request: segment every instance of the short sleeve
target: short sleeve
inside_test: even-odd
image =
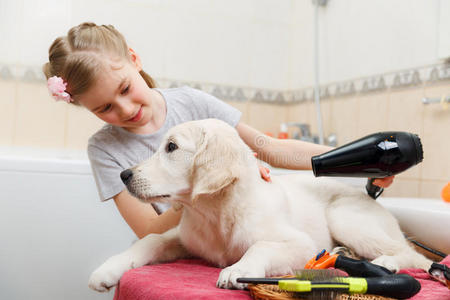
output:
[[[99,147],[95,145],[89,144],[88,147],[88,155],[90,162],[92,171],[97,187],[98,192],[101,200],[104,201],[111,199],[125,189],[125,186],[122,182],[120,178],[120,174],[123,168],[114,158]]]
[[[197,119],[212,118],[219,119],[225,122],[234,127],[238,124],[241,118],[242,113],[237,109],[233,107],[225,102],[219,99],[214,96],[197,89],[186,87],[191,97],[194,108],[197,110],[198,114]]]

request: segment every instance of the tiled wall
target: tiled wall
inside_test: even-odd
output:
[[[7,146],[25,146],[49,148],[85,148],[87,135],[88,136],[101,126],[101,122],[98,121],[86,111],[72,105],[65,105],[62,103],[54,103],[54,101],[49,95],[45,83],[41,82],[39,83],[35,82],[31,83],[16,80],[0,81],[0,89],[2,92],[1,105],[3,109],[0,112],[0,145]]]
[[[441,188],[450,180],[450,107],[446,110],[439,104],[424,105],[420,100],[424,97],[439,98],[450,95],[450,68],[444,64],[405,72],[385,74],[369,78],[362,78],[351,81],[334,83],[321,87],[321,105],[325,137],[333,133],[337,135],[339,145],[374,132],[386,130],[401,130],[417,133],[421,137],[425,154],[423,163],[397,176],[395,184],[386,191],[387,196],[439,197]],[[0,81],[1,98],[0,123],[0,146],[14,146],[75,149],[85,149],[88,137],[104,124],[94,116],[83,108],[60,102],[56,103],[49,95],[44,81],[33,77],[29,71],[29,78],[17,78],[5,76]],[[174,82],[167,80],[159,80],[161,88],[186,84],[202,89],[223,99],[243,112],[242,121],[264,132],[270,132],[276,136],[281,122],[298,122],[310,124],[313,133],[317,133],[315,106],[312,100],[312,88],[290,91],[278,91],[185,82]],[[290,129],[291,135],[295,129]]]

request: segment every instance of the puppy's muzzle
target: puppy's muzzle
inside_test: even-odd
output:
[[[120,173],[120,177],[124,184],[127,185],[129,183],[133,176],[133,171],[129,169],[126,169]]]

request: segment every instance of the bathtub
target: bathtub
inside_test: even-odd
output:
[[[0,299],[112,299],[112,293],[102,294],[88,290],[87,283],[90,273],[107,258],[127,248],[137,239],[121,217],[112,201],[100,203],[88,161],[83,152],[52,151],[36,149],[0,148],[0,176],[1,188],[0,231],[1,242],[0,253]],[[419,238],[433,247],[446,253],[450,253],[449,236],[450,207],[436,200],[406,199],[380,199],[379,201],[399,217],[401,223],[409,233]],[[366,180],[354,179],[345,179],[351,184],[364,186]],[[284,174],[292,171],[274,169],[271,174]]]
[[[0,299],[112,299],[112,294],[101,294],[90,290],[87,285],[89,274],[107,258],[128,248],[136,238],[122,218],[111,201],[100,203],[89,165],[84,153],[61,151],[49,151],[16,148],[14,149],[0,149],[0,176],[1,188],[0,231],[1,242],[0,251]]]

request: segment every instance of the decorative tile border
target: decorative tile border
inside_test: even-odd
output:
[[[7,80],[18,80],[26,82],[41,82],[45,81],[45,77],[40,67],[23,66],[21,65],[8,65],[0,63],[0,79]]]
[[[450,80],[450,64],[441,63],[433,65],[382,74],[347,81],[335,82],[320,86],[320,97],[324,100],[334,97],[338,97],[384,91],[390,89],[397,89],[421,86],[435,83]],[[205,83],[158,78],[156,78],[158,85],[163,88],[177,87],[187,85],[204,91],[224,100],[243,102],[252,102],[276,104],[291,104],[314,100],[314,87],[308,87],[292,90],[275,90],[246,87],[222,85],[210,83]],[[26,82],[44,82],[45,78],[40,68],[25,66],[0,64],[0,79],[5,80],[20,80]]]
[[[383,91],[390,89],[397,89],[421,86],[435,83],[450,80],[450,64],[437,64],[413,69],[394,72],[351,80],[332,83],[320,86],[320,98],[324,100],[334,97],[339,97]],[[186,81],[173,81],[169,79],[161,79],[156,81],[163,87],[176,87],[186,85],[203,90],[221,99],[235,101],[246,101],[279,104],[290,104],[314,100],[314,88],[310,87],[294,90],[271,90],[265,89],[237,87],[205,83],[198,83]]]

